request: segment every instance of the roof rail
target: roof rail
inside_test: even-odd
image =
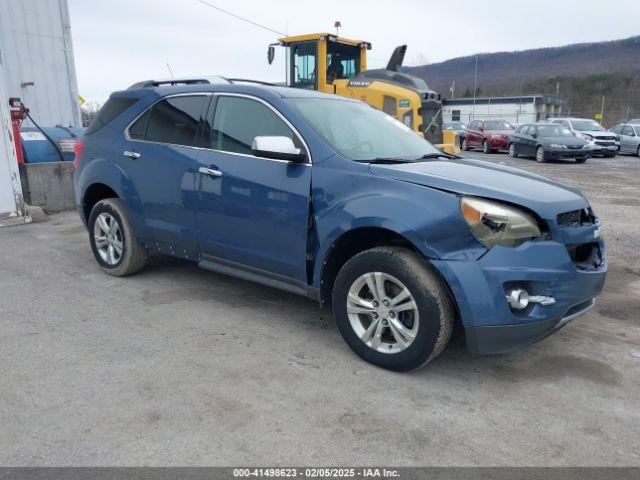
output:
[[[209,80],[205,79],[169,79],[167,80],[148,80],[139,82],[132,85],[128,88],[128,90],[144,88],[148,88],[157,87],[165,85],[173,86],[180,85],[210,84]]]
[[[268,86],[277,86],[276,84],[268,82],[257,80],[250,79],[236,78],[230,78],[220,77],[230,82],[231,83],[253,83]]]

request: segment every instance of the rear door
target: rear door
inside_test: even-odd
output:
[[[195,227],[195,172],[198,150],[197,134],[204,118],[204,114],[210,98],[207,94],[182,94],[167,97],[157,102],[134,121],[126,131],[128,148],[123,153],[118,163],[133,183],[128,187],[143,220],[145,240],[154,248],[166,253],[192,258],[197,255],[197,241]]]
[[[243,95],[221,94],[213,97],[207,120],[211,126],[208,147],[200,151],[198,159],[199,172],[197,182],[198,195],[197,212],[198,238],[203,260],[211,263],[245,271],[252,275],[272,278],[279,282],[294,285],[306,285],[306,260],[311,174],[311,164],[263,158],[253,155],[251,148],[255,136],[289,136],[298,147],[309,154],[305,144],[286,119],[274,107],[259,98]]]

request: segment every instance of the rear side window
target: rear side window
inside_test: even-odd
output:
[[[196,136],[202,117],[205,105],[209,97],[202,95],[197,96],[183,96],[168,98],[157,103],[151,108],[147,122],[144,140],[178,145],[197,146]],[[131,130],[135,128],[135,134],[139,135],[144,128],[145,114],[133,125],[129,132],[130,137],[134,138],[131,134]]]
[[[145,138],[150,114],[150,110],[147,110],[143,115],[139,117],[129,129],[128,132],[130,138],[137,140],[144,140]]]
[[[245,98],[225,96],[220,96],[217,101],[212,134],[212,149],[251,155],[253,139],[257,136],[286,136],[292,139],[296,147],[300,148],[301,144],[298,138],[285,122],[281,119],[269,108],[260,102]]]
[[[139,100],[136,98],[111,97],[100,110],[97,115],[85,131],[85,135],[94,133],[103,127],[120,114]]]

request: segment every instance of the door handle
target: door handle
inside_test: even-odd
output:
[[[213,168],[203,167],[199,167],[198,171],[200,173],[214,177],[220,177],[222,176],[222,172],[218,170]]]
[[[132,159],[137,159],[141,156],[140,153],[133,151],[126,151],[126,149],[123,153],[123,155]]]

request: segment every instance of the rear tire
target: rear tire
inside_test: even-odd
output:
[[[128,275],[138,272],[146,266],[149,255],[148,251],[136,236],[131,222],[122,202],[116,198],[109,198],[98,202],[91,211],[88,224],[91,247],[97,262],[105,273],[119,277]]]
[[[446,288],[438,276],[428,266],[420,255],[405,248],[384,246],[373,248],[360,253],[347,261],[338,274],[333,289],[333,309],[337,325],[344,339],[354,352],[366,361],[383,368],[395,371],[406,371],[415,369],[429,362],[440,354],[450,339],[455,319],[455,310]]]
[[[541,146],[539,146],[536,151],[536,161],[540,163],[545,163],[546,161],[545,156],[545,152],[543,147]]]
[[[516,148],[515,143],[511,143],[510,145],[509,143],[509,156],[513,158],[518,158],[518,154]]]

